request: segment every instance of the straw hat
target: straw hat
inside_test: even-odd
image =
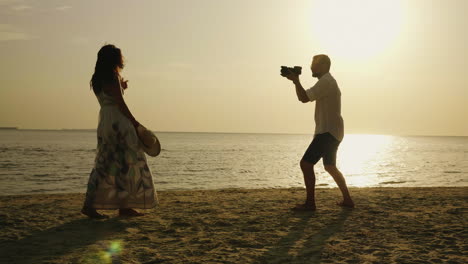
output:
[[[149,130],[140,124],[137,128],[137,130],[138,136],[145,152],[150,156],[155,157],[159,155],[161,150],[161,147],[158,138]]]

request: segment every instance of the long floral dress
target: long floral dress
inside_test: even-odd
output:
[[[151,172],[147,164],[146,156],[141,146],[134,127],[129,119],[121,113],[115,99],[111,96],[102,91],[97,96],[100,105],[99,122],[97,130],[97,138],[98,142],[94,168],[90,174],[86,194],[85,205],[91,208],[100,209],[137,208],[143,209],[154,208],[157,204],[157,195],[154,186]]]

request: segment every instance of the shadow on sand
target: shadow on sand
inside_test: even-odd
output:
[[[53,259],[59,257],[76,250],[82,250],[87,246],[91,245],[101,240],[111,239],[116,234],[125,229],[128,223],[122,221],[117,218],[113,218],[106,220],[92,220],[85,218],[71,221],[52,228],[34,233],[31,235],[16,241],[8,241],[0,243],[0,263],[52,263]],[[90,256],[90,258],[95,258],[98,256]]]
[[[315,223],[318,219],[316,212],[310,213],[296,213],[296,217],[300,219],[292,228],[290,232],[268,251],[264,255],[260,257],[256,263],[320,263],[322,252],[327,240],[336,233],[340,232],[347,218],[353,211],[349,209],[342,209],[335,219],[328,223],[321,230],[314,234],[310,235],[305,235],[305,229]]]

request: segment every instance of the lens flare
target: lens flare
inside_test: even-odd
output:
[[[121,242],[119,241],[113,241],[110,246],[108,250],[108,252],[112,255],[119,254],[121,251]]]
[[[119,258],[120,254],[122,251],[122,241],[116,240],[118,241],[112,241],[107,245],[105,246],[106,250],[100,252],[100,256],[102,263],[110,264],[115,263],[120,263]]]

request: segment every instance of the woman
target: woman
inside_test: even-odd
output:
[[[85,201],[81,212],[88,217],[100,219],[109,217],[97,212],[96,209],[119,209],[119,216],[139,216],[144,215],[131,208],[147,209],[155,207],[157,203],[157,196],[155,191],[151,172],[148,167],[146,158],[136,131],[140,125],[130,112],[123,98],[123,90],[127,88],[127,82],[121,78],[120,73],[124,66],[121,50],[113,45],[105,45],[99,51],[94,73],[90,82],[92,88],[100,104],[99,121],[97,132],[97,138],[98,142],[94,168],[90,174]]]

